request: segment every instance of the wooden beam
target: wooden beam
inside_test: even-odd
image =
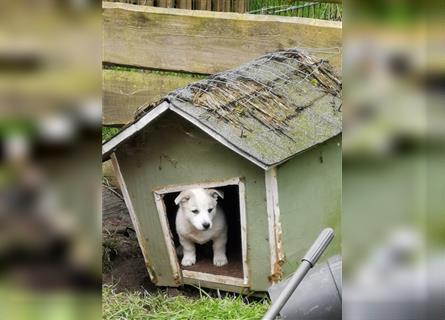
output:
[[[268,222],[269,230],[270,258],[271,267],[270,282],[275,283],[281,280],[282,273],[281,266],[283,262],[284,256],[282,242],[282,232],[280,220],[280,214],[278,190],[277,173],[277,168],[273,167],[266,171],[265,176]]]
[[[102,120],[104,125],[119,125],[124,124],[133,119],[134,114],[138,107],[144,104],[156,102],[163,97],[169,92],[193,82],[200,80],[195,77],[148,72],[120,71],[116,70],[103,70],[103,118]]]
[[[317,49],[319,56],[330,59],[331,63],[340,70],[341,63],[342,31],[341,22],[327,21],[304,18],[256,15],[203,11],[192,11],[176,9],[159,8],[118,3],[103,2],[103,23],[104,27],[103,58],[105,62],[158,69],[210,74],[229,69],[253,59],[265,53],[284,48],[296,47]]]
[[[171,269],[171,271],[174,281],[178,285],[182,283],[182,275],[181,270],[176,252],[175,243],[174,245],[173,237],[169,225],[167,215],[167,211],[166,206],[163,199],[160,195],[155,193],[154,195],[155,199],[156,207],[160,221],[161,225],[162,233],[167,248],[169,261]]]
[[[133,204],[124,179],[122,174],[120,168],[116,155],[113,153],[111,156],[111,160],[116,177],[120,186],[121,191],[131,219],[135,230],[136,236],[144,258],[145,264],[151,280],[154,284],[158,281],[150,259],[147,249],[148,245],[146,239],[144,235],[144,231],[141,229],[138,217],[135,212]]]
[[[117,147],[120,144],[130,138],[135,134],[142,130],[146,125],[158,117],[162,114],[169,109],[169,103],[164,101],[154,109],[144,115],[138,122],[134,123],[129,126],[125,128],[113,137],[102,146],[102,151],[103,161],[107,160]]]

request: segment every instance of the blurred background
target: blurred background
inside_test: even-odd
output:
[[[444,319],[445,266],[445,79],[443,2],[384,1],[346,2],[338,11],[343,23],[344,43],[343,56],[344,101],[342,242],[344,274],[344,319]],[[0,188],[0,319],[100,319],[101,249],[100,204],[101,182],[101,41],[102,35],[100,2],[84,0],[56,0],[2,2],[0,13],[0,123],[1,145]],[[261,14],[262,4],[256,9]]]
[[[0,13],[0,117],[1,153],[0,176],[0,319],[97,319],[101,316],[100,297],[101,270],[100,247],[100,215],[101,157],[100,153],[101,89],[101,28],[100,3],[80,0],[66,1],[2,1]]]
[[[445,263],[445,186],[445,72],[445,39],[443,31],[443,4],[401,1],[381,2],[361,2],[346,3],[343,22],[344,45],[343,68],[344,91],[343,182],[342,246],[344,286],[343,319],[442,319],[445,315]]]

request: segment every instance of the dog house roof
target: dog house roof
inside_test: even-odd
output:
[[[223,144],[264,169],[280,164],[298,153],[319,144],[340,133],[342,129],[341,109],[342,99],[342,86],[341,81],[329,63],[310,55],[306,52],[298,49],[289,49],[268,54],[235,69],[219,73],[172,92],[156,104],[143,106],[136,112],[134,120],[128,124],[116,135],[103,145],[103,159],[106,160],[113,151],[156,118],[165,112],[171,111],[191,122]]]

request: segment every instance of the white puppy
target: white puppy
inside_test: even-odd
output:
[[[195,243],[202,244],[206,243],[211,240],[213,241],[213,264],[217,266],[222,266],[228,263],[226,255],[227,227],[224,213],[217,203],[218,197],[224,198],[223,192],[213,189],[190,189],[180,193],[174,201],[179,207],[176,218],[176,230],[178,234],[180,242],[183,248],[183,257],[181,263],[184,266],[190,266],[196,263],[196,258]]]

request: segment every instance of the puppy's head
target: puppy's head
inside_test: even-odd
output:
[[[216,208],[218,197],[224,198],[223,192],[213,189],[189,189],[181,192],[175,200],[175,203],[181,207],[183,213],[188,221],[198,230],[204,230],[212,228],[213,219],[216,213]]]

